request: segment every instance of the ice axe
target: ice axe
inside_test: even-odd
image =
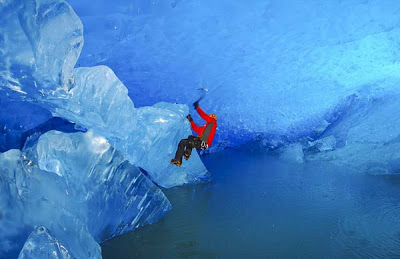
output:
[[[198,104],[206,95],[208,91],[208,89],[206,88],[199,88],[196,90],[201,91],[201,95],[200,95],[199,99],[198,99],[192,104],[195,105],[195,109],[196,107],[196,102],[198,106]],[[192,119],[191,115],[189,114],[187,117],[187,118],[190,122]]]
[[[194,102],[200,102],[206,95],[208,91],[208,89],[206,88],[199,88],[196,90],[201,91],[201,93],[200,98],[196,101]]]

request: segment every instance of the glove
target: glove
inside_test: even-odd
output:
[[[199,101],[197,101],[193,103],[194,108],[195,108],[196,110],[199,105]]]
[[[193,120],[190,114],[189,113],[186,117],[190,122],[193,121]]]

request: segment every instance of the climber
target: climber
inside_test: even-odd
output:
[[[199,101],[197,101],[193,104],[198,113],[207,123],[203,126],[198,126],[193,120],[190,114],[186,116],[188,120],[189,120],[194,132],[198,133],[198,136],[191,135],[186,139],[182,139],[179,144],[176,153],[175,158],[171,160],[171,164],[174,164],[181,167],[183,155],[187,161],[191,154],[193,148],[200,150],[204,150],[211,146],[216,131],[217,125],[217,117],[215,114],[211,114],[207,115],[199,106]]]

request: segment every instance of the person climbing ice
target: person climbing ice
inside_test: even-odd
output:
[[[182,139],[179,143],[178,148],[176,152],[175,158],[171,160],[171,164],[174,164],[181,167],[183,155],[187,161],[191,154],[193,148],[200,150],[204,150],[210,147],[212,143],[216,131],[217,125],[217,116],[214,114],[206,114],[199,106],[199,101],[196,101],[193,105],[198,113],[207,123],[203,126],[198,126],[193,120],[190,114],[186,116],[188,120],[189,120],[193,130],[195,132],[199,135],[197,136],[191,135],[186,139]]]

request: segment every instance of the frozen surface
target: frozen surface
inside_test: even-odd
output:
[[[278,151],[285,160],[300,163],[311,160],[326,160],[374,174],[391,174],[400,172],[399,141],[400,132],[399,87],[400,2],[394,0],[304,1],[220,1],[216,3],[209,0],[165,1],[120,0],[91,2],[71,0],[84,24],[66,1],[60,0],[0,1],[0,146],[2,151],[18,147],[28,139],[28,143],[22,151],[12,150],[0,154],[0,231],[0,257],[15,257],[36,226],[46,227],[66,249],[71,257],[88,258],[101,256],[98,243],[142,225],[157,221],[171,206],[157,185],[168,187],[210,180],[210,176],[196,152],[180,169],[169,164],[179,141],[192,133],[185,116],[194,112],[186,106],[198,98],[200,86],[210,90],[201,105],[206,112],[219,114],[219,125],[214,148],[238,145],[254,139],[269,148],[279,147]],[[89,132],[68,134],[49,130],[58,128],[59,124],[45,123],[56,115],[76,130]],[[86,41],[83,54],[77,63],[83,44],[83,35]]]
[[[1,46],[2,64],[0,68],[0,90],[4,99],[9,102],[20,101],[32,103],[27,105],[41,105],[44,114],[61,117],[82,128],[89,129],[103,136],[131,162],[147,171],[153,181],[162,186],[169,187],[209,180],[209,174],[196,153],[189,162],[180,168],[170,165],[169,161],[173,158],[179,140],[191,134],[190,126],[185,117],[189,111],[185,105],[161,104],[151,107],[135,108],[126,88],[110,68],[103,66],[74,68],[83,43],[81,22],[69,5],[63,1],[41,1],[19,1],[2,3],[2,15],[1,21],[4,25],[4,42]],[[19,136],[25,129],[20,129],[16,132],[10,132],[5,126],[2,142],[3,150],[18,148]],[[11,123],[9,118],[5,117],[3,125],[16,123],[19,128],[23,118]],[[22,107],[20,114],[32,114],[31,110]],[[4,108],[3,113],[13,113],[16,109]],[[36,120],[41,120],[40,116],[35,113]]]
[[[190,126],[186,118],[189,109],[184,105],[161,103],[149,107],[135,108],[126,88],[116,76],[110,68],[104,66],[75,68],[75,84],[64,100],[50,100],[51,104],[55,106],[54,114],[75,122],[83,127],[91,129],[105,137],[132,163],[146,170],[153,181],[164,187],[170,187],[187,183],[194,183],[209,180],[210,176],[196,152],[192,156],[190,160],[181,167],[170,165],[169,161],[173,158],[179,141],[191,134]]]
[[[278,150],[278,153],[281,159],[285,161],[290,162],[299,163],[299,164],[304,162],[304,154],[302,145],[298,143],[294,143],[286,146],[282,147]]]
[[[332,162],[342,166],[346,166],[362,173],[367,173],[375,175],[388,174],[399,174],[400,170],[400,157],[398,151],[399,147],[400,129],[400,110],[399,101],[400,94],[396,91],[383,89],[380,83],[372,86],[367,86],[350,97],[334,115],[332,120],[320,134],[304,137],[293,143],[279,148],[278,153],[281,157],[292,162],[299,162],[297,154],[304,154],[304,161],[316,161],[323,160]],[[397,81],[391,83],[396,84]]]
[[[44,226],[53,233],[71,255],[78,258],[100,258],[100,252],[99,243],[119,234],[132,230],[142,225],[151,223],[159,219],[169,210],[171,205],[159,188],[144,176],[138,168],[128,163],[120,153],[114,149],[106,139],[91,132],[83,133],[63,133],[55,131],[51,131],[39,137],[37,144],[34,138],[30,139],[22,152],[13,150],[0,154],[0,169],[1,185],[0,206],[2,214],[2,220],[0,224],[0,257],[14,256],[18,253],[34,226]]]
[[[21,148],[21,140],[23,133],[43,123],[48,120],[52,117],[51,113],[47,110],[38,105],[26,102],[18,101],[0,101],[0,152],[6,151],[10,149],[17,149]]]
[[[106,64],[110,66],[129,89],[129,94],[139,107],[161,101],[165,101],[191,104],[198,96],[197,87],[209,87],[209,93],[201,104],[205,110],[219,114],[219,128],[215,143],[221,147],[235,145],[254,139],[270,149],[287,144],[277,152],[286,160],[300,163],[307,160],[322,159],[349,166],[362,172],[377,174],[391,174],[400,172],[400,162],[397,150],[400,124],[399,109],[400,80],[399,51],[400,31],[399,2],[394,0],[306,1],[227,1],[212,2],[208,1],[155,1],[150,5],[142,1],[118,1],[112,6],[106,1],[100,1],[97,7],[104,6],[103,11],[88,9],[86,2],[70,0],[84,24],[86,42],[79,63],[83,65]]]
[[[338,118],[338,122],[328,128],[322,137],[329,138],[335,138],[337,141],[337,148],[330,152],[325,152],[313,154],[308,157],[312,160],[319,159],[330,161],[353,168],[362,172],[367,172],[371,174],[399,174],[400,170],[400,157],[398,151],[400,147],[399,139],[400,135],[400,118],[399,93],[382,93],[382,89],[369,89],[369,98],[363,98],[362,93],[356,96],[347,111]]]
[[[42,134],[50,130],[56,130],[66,132],[71,132],[84,131],[87,130],[60,117],[53,117],[50,111],[38,105],[29,102],[17,101],[5,101],[0,103],[0,152],[4,152],[13,149],[22,149],[28,137],[34,134]]]
[[[219,129],[216,143],[222,146],[240,144],[259,135],[266,139],[269,147],[292,141],[318,131],[325,121],[331,121],[336,108],[347,98],[367,85],[380,83],[383,91],[393,87],[399,93],[398,84],[392,85],[389,79],[398,79],[400,74],[399,58],[400,24],[400,2],[395,0],[303,1],[284,0],[234,1],[154,1],[150,2],[133,0],[110,2],[104,0],[96,2],[96,9],[89,8],[92,4],[84,1],[70,0],[85,25],[85,47],[78,63],[84,66],[102,64],[110,66],[126,86],[136,105],[141,106],[163,101],[191,104],[197,97],[197,87],[209,88],[209,94],[201,104],[205,110],[219,114]]]
[[[63,245],[59,243],[57,239],[44,227],[39,226],[30,234],[21,251],[18,258],[21,259],[29,259],[36,258],[51,259],[49,258],[56,259],[70,259],[71,257],[70,255]]]
[[[172,207],[156,184],[167,187],[210,180],[210,176],[196,153],[181,169],[169,164],[179,140],[191,134],[190,127],[186,119],[188,108],[184,105],[160,103],[151,107],[135,108],[126,88],[109,67],[103,66],[74,68],[83,44],[83,28],[81,22],[67,2],[59,0],[48,0],[22,1],[4,1],[0,3],[0,66],[1,142],[2,151],[10,150],[0,154],[1,191],[0,200],[1,215],[0,230],[0,257],[16,257],[29,235],[36,226],[43,226],[51,232],[73,258],[100,258],[99,243],[143,225],[155,222]],[[37,249],[47,249],[49,238],[55,242],[50,235],[40,236],[32,235],[21,255],[30,249],[29,245],[38,242]],[[89,131],[70,134],[54,131],[55,128],[66,132]],[[21,152],[12,148],[21,148],[26,143]]]
[[[309,143],[309,149],[321,152],[321,151],[325,151],[334,150],[336,146],[336,139],[334,136],[330,135],[331,136],[326,137],[313,141]]]
[[[143,175],[138,168],[128,163],[120,152],[116,151],[104,137],[96,135],[91,132],[68,134],[52,131],[41,136],[39,142],[33,150],[29,149],[28,153],[32,152],[32,156],[37,158],[38,168],[57,175],[66,179],[67,184],[72,188],[71,192],[79,202],[87,202],[87,222],[89,231],[97,241],[103,241],[121,233],[131,230],[142,225],[151,223],[157,220],[170,208],[170,204],[160,189]]]
[[[61,0],[37,0],[31,1],[17,0],[15,1],[1,1],[0,6],[0,22],[1,26],[0,47],[0,70],[2,89],[8,94],[35,97],[46,94],[53,95],[68,88],[71,83],[73,69],[78,58],[83,44],[83,30],[82,23],[69,4]]]

